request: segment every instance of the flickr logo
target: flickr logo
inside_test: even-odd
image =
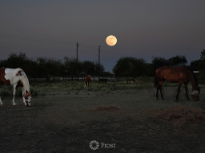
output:
[[[109,143],[99,142],[101,143],[97,142],[99,141],[93,140],[89,143],[89,148],[90,146],[91,150],[96,150],[100,148],[103,149],[112,149],[116,147],[115,143]]]

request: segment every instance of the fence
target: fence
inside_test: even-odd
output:
[[[108,76],[106,77],[100,77],[100,79],[105,80],[107,81],[105,82],[120,83],[128,83],[126,84],[131,83],[149,83],[153,82],[153,77],[140,77],[136,78],[130,77],[112,77]],[[72,77],[50,77],[49,80],[49,82],[58,82],[71,81],[81,81],[83,82],[85,78],[86,77],[73,77],[73,80],[72,79]],[[46,78],[29,78],[29,82],[34,83],[48,82]],[[99,76],[92,76],[92,81],[94,81],[98,82],[99,80]]]

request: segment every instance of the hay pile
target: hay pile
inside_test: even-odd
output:
[[[91,111],[115,111],[120,110],[120,108],[114,105],[110,105],[110,106],[105,107],[107,106],[99,106],[95,108],[90,110]]]
[[[205,111],[199,108],[191,108],[185,107],[179,106],[181,107],[176,107],[164,109],[157,110],[154,114],[154,116],[155,116],[168,121],[171,121],[175,124],[173,125],[180,126],[186,124],[200,123],[203,122],[205,123]]]

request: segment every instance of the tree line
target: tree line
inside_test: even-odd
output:
[[[155,75],[155,71],[160,67],[165,66],[180,66],[185,65],[189,67],[194,71],[200,71],[200,76],[205,76],[205,49],[203,49],[200,55],[200,59],[191,62],[190,65],[187,65],[187,60],[185,56],[179,55],[166,59],[162,57],[152,57],[152,63],[146,63],[144,59],[140,58],[129,57],[125,57],[118,59],[115,66],[113,67],[112,72],[106,72],[103,65],[96,62],[90,61],[79,61],[74,58],[70,58],[66,56],[61,60],[53,59],[54,58],[39,57],[35,59],[28,58],[25,53],[21,53],[17,54],[12,52],[7,59],[0,61],[0,67],[16,68],[19,67],[23,69],[30,78],[46,78],[48,82],[51,77],[58,77],[56,76],[65,77],[71,77],[72,79],[75,77],[85,77],[86,75],[99,76],[101,77],[106,76],[127,77],[134,77],[144,76],[151,77]]]
[[[113,74],[114,72],[115,76],[124,77],[134,77],[145,76],[149,76],[151,77],[155,75],[155,71],[160,67],[165,66],[187,66],[193,71],[200,71],[199,77],[205,77],[205,49],[203,49],[200,54],[200,59],[196,60],[191,62],[190,65],[187,65],[187,60],[185,56],[183,55],[179,55],[166,59],[162,57],[152,57],[152,62],[150,63],[146,63],[144,59],[140,58],[128,57],[120,58],[117,62],[113,69]]]
[[[64,57],[63,60],[58,60],[51,58],[41,57],[35,58],[37,59],[28,58],[25,53],[21,53],[17,54],[12,52],[6,60],[1,60],[0,63],[0,67],[15,68],[22,68],[26,73],[28,77],[33,78],[46,78],[47,81],[49,81],[50,77],[71,77],[72,79],[75,77],[84,76],[88,74],[95,76],[108,76],[113,74],[109,72],[106,72],[103,65],[96,62],[88,61],[79,61],[73,58]]]

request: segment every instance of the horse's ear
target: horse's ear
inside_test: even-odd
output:
[[[26,89],[26,94],[28,94],[28,91]]]
[[[16,75],[17,76],[21,76],[21,74],[22,76],[21,71],[18,71]]]

